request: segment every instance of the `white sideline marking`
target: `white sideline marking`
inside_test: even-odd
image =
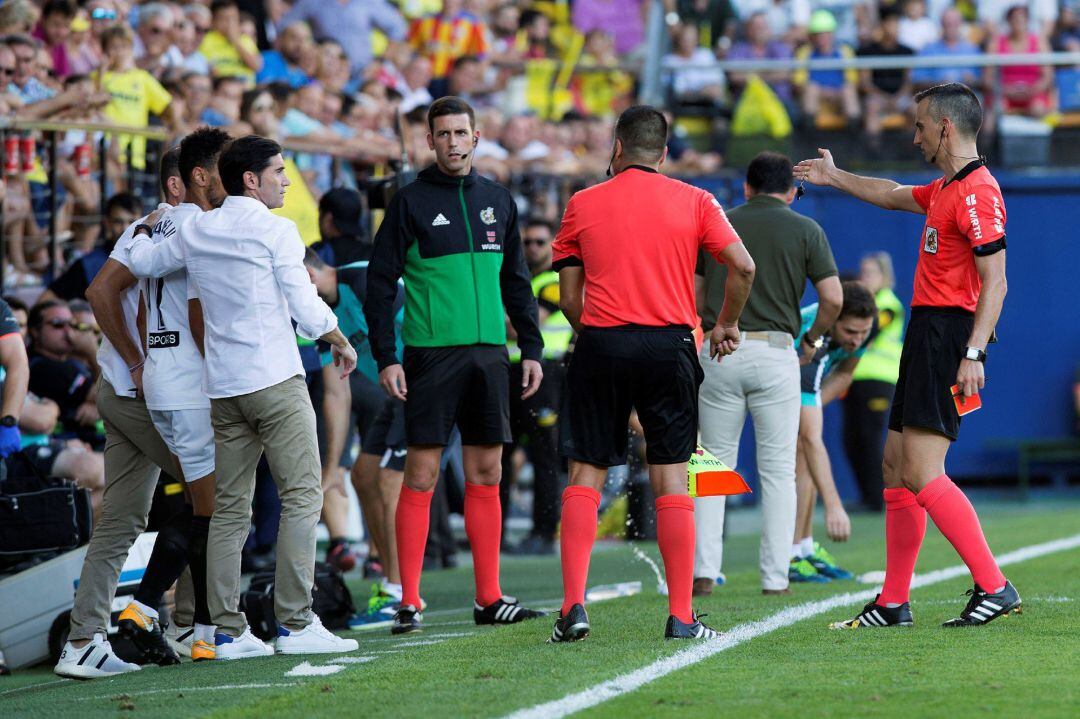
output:
[[[402,642],[393,645],[399,647],[407,647],[422,646],[440,644],[446,641],[445,639],[439,639],[429,640],[423,639],[419,640]]]
[[[507,714],[505,719],[548,719],[564,717],[626,694],[669,674],[700,662],[718,653],[773,631],[843,606],[872,600],[876,595],[876,590],[865,590],[835,596],[790,607],[761,620],[736,626],[716,639],[696,644],[649,665],[556,700]],[[1080,547],[1080,534],[1026,547],[1001,555],[997,559],[999,565],[1003,566],[1022,562],[1045,555]],[[912,589],[934,584],[969,574],[965,565],[957,565],[918,576],[912,582]]]
[[[194,692],[241,689],[255,689],[285,687],[300,686],[295,682],[284,682],[282,683],[261,683],[184,687],[155,689],[132,691],[114,691],[108,694],[77,698],[78,701],[84,701],[108,699],[118,699],[124,696],[131,697],[162,693],[169,693],[182,694]]]
[[[59,679],[41,683],[28,685],[7,690],[0,692],[0,696],[4,696],[12,694],[20,693],[42,688],[58,684],[71,682],[76,680],[66,678]]]
[[[355,657],[351,656],[343,656],[331,660],[330,664],[360,664],[373,661],[377,658],[373,656],[359,656]]]
[[[325,676],[337,673],[345,669],[344,666],[332,664],[317,666],[311,664],[305,661],[285,673],[286,677]]]

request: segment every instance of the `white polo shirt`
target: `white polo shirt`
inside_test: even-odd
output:
[[[305,247],[293,221],[273,215],[263,203],[250,197],[228,196],[221,208],[183,218],[173,236],[157,244],[145,236],[137,236],[128,250],[128,264],[135,275],[161,277],[184,267],[204,310],[206,393],[212,399],[245,395],[304,374],[295,335],[314,340],[337,328],[337,320],[333,312],[318,296],[303,264]],[[295,331],[289,317],[296,321]]]

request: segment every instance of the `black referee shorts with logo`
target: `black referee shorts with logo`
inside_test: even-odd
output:
[[[568,369],[565,407],[568,416],[560,440],[560,451],[568,458],[604,467],[626,464],[629,436],[628,423],[632,409],[636,409],[645,434],[647,461],[651,464],[673,464],[687,461],[696,447],[698,423],[698,388],[705,377],[697,357],[696,346],[689,328],[624,326],[613,328],[584,328],[579,337]]]
[[[906,426],[939,432],[954,442],[958,436],[960,421],[950,388],[957,383],[957,375],[974,323],[974,314],[961,308],[941,307],[914,307],[906,330],[896,387],[889,420],[889,429],[901,433]]]
[[[445,347],[405,347],[402,362],[408,390],[405,405],[405,429],[408,445],[445,445],[449,442],[453,426],[457,423],[463,445],[504,444],[511,440],[508,393],[510,362],[505,345],[478,345]]]

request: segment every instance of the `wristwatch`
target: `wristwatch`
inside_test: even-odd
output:
[[[813,349],[817,350],[822,348],[824,344],[824,336],[820,336],[815,340],[811,341],[808,333],[803,335],[803,342],[809,344]]]
[[[7,427],[15,427],[18,421],[17,418],[11,415],[6,415],[0,418],[0,426]]]
[[[966,347],[965,351],[964,358],[968,360],[985,363],[987,355],[985,351],[975,347]]]

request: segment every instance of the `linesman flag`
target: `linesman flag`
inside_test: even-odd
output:
[[[742,477],[699,445],[689,459],[688,468],[688,491],[690,498],[698,497],[745,494],[751,492],[750,488]]]

